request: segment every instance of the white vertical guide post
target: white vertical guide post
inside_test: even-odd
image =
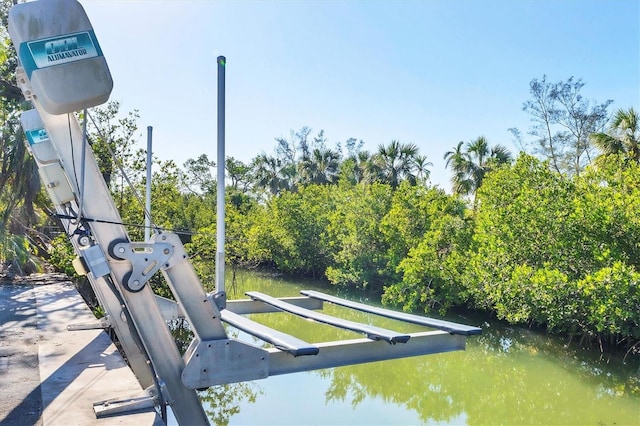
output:
[[[146,190],[145,215],[144,242],[149,242],[150,238],[151,224],[151,190],[152,168],[152,133],[153,127],[148,125],[147,130],[147,138],[146,173]]]
[[[216,274],[216,292],[224,296],[225,288],[225,76],[226,58],[223,56],[217,56],[218,81],[217,90],[218,94],[217,111],[217,231]],[[223,301],[227,298],[223,296]]]

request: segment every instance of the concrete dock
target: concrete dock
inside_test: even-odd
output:
[[[136,379],[107,334],[102,330],[90,330],[68,331],[67,326],[72,324],[96,322],[95,318],[71,282],[37,286],[0,283],[0,425],[59,425],[63,426],[82,425],[159,425],[163,422],[154,410],[97,419],[93,410],[93,403],[116,398],[136,398],[144,395]]]

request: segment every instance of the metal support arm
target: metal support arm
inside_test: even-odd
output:
[[[158,242],[152,244],[148,243],[132,242],[123,241],[112,244],[109,250],[110,254],[114,259],[127,260],[132,264],[132,271],[127,275],[123,284],[129,291],[136,292],[141,290],[144,285],[169,259],[173,254],[173,248],[171,244]]]

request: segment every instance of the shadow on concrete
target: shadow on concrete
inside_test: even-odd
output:
[[[88,344],[60,367],[44,381],[27,395],[20,404],[13,408],[4,419],[0,423],[3,426],[20,426],[37,424],[40,415],[59,393],[71,384],[82,372],[84,368],[79,368],[78,364],[85,364],[89,367],[103,366],[91,361],[96,351],[105,351],[111,344],[110,340],[104,336],[98,335],[95,339]],[[118,368],[123,367],[122,362],[118,362],[117,366],[110,361],[104,364],[105,368]],[[51,393],[51,398],[42,399],[42,388],[47,389],[47,394]],[[41,408],[40,412],[33,413],[33,409],[36,402]],[[108,359],[113,357],[108,356]]]
[[[133,415],[106,422],[95,418],[91,405],[101,400],[113,398],[126,398],[142,390],[120,353],[113,345],[111,338],[102,330],[88,330],[68,331],[67,326],[74,323],[90,323],[96,320],[90,312],[72,285],[58,285],[35,287],[0,284],[0,426],[95,424],[157,424],[156,410],[137,411],[143,416]]]
[[[37,329],[36,297],[33,288],[5,283],[0,283],[0,425],[41,425],[42,399],[39,389],[38,343],[40,334]]]

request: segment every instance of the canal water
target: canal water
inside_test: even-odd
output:
[[[469,315],[450,317],[446,319],[482,327],[482,335],[468,337],[466,350],[447,353],[270,377],[264,380],[210,388],[200,394],[212,424],[247,425],[602,425],[640,425],[640,362],[637,357],[628,356],[625,365],[619,359],[602,358],[596,348],[591,351],[577,349],[575,342],[568,347],[566,341],[538,332]],[[227,283],[229,299],[244,298],[244,291],[259,291],[276,297],[295,296],[303,289],[314,289],[335,294],[333,289],[319,283],[291,280],[259,273],[239,271],[235,284]],[[251,319],[311,342],[362,337],[326,326],[295,318],[285,313],[251,315]],[[420,327],[407,325],[325,304],[324,313],[405,332],[424,330]],[[244,340],[253,341],[251,337],[230,328],[228,333]],[[353,295],[340,294],[342,297],[373,303]]]

